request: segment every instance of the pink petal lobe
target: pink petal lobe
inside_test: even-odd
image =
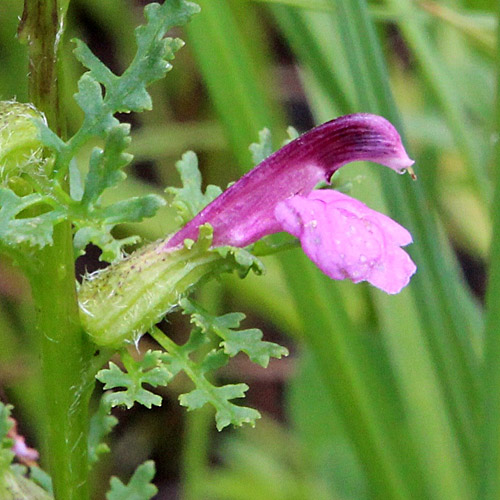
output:
[[[349,279],[355,283],[366,281],[390,294],[398,293],[408,282],[416,267],[407,254],[399,247],[411,242],[411,235],[398,224],[387,217],[369,208],[364,204],[341,193],[331,190],[319,190],[311,193],[307,196],[294,196],[276,206],[275,215],[282,228],[300,239],[303,250],[314,263],[326,274],[334,279]]]

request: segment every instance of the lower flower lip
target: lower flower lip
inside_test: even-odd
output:
[[[298,238],[306,255],[317,265],[319,269],[333,279],[348,279],[355,283],[366,281],[389,294],[399,293],[408,283],[417,268],[410,257],[400,247],[411,243],[412,239],[409,232],[390,218],[369,208],[361,202],[335,190],[317,190],[306,196],[296,196],[277,205],[275,214],[285,230]]]

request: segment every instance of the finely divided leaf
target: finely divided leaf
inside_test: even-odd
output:
[[[134,197],[117,202],[104,208],[97,209],[89,213],[94,218],[100,219],[107,224],[112,224],[114,225],[127,222],[139,222],[148,217],[152,217],[157,211],[161,207],[165,205],[164,199],[157,195],[151,194],[138,197]]]
[[[122,387],[126,390],[116,391],[111,393],[107,396],[109,404],[113,407],[119,405],[123,405],[130,409],[136,401],[150,409],[152,405],[160,406],[162,401],[160,396],[151,392],[143,387],[143,384],[147,384],[153,387],[167,385],[174,375],[167,365],[161,361],[164,353],[157,351],[147,351],[141,361],[127,362],[127,372],[124,372],[115,364],[110,361],[108,369],[101,370],[95,377],[104,384],[104,390]]]
[[[47,188],[53,190],[44,198],[37,194],[20,197],[8,190],[0,187],[0,248],[12,254],[22,252],[32,247],[41,247],[52,244],[53,226],[62,220],[70,220],[75,228],[75,253],[80,256],[88,243],[94,243],[102,249],[101,260],[115,261],[121,257],[124,245],[138,241],[135,237],[118,241],[113,238],[111,231],[116,224],[140,221],[155,214],[158,208],[165,203],[163,199],[153,195],[126,200],[107,207],[100,207],[100,198],[105,190],[118,184],[126,175],[121,171],[132,159],[125,151],[130,141],[128,124],[121,124],[114,115],[119,112],[140,111],[151,108],[151,99],[146,90],[147,86],[164,76],[171,67],[170,61],[183,42],[177,39],[165,38],[166,32],[175,25],[184,24],[195,13],[199,11],[199,6],[184,0],[169,0],[160,5],[153,2],[145,7],[146,24],[136,29],[137,52],[130,65],[121,76],[115,75],[93,54],[84,42],[76,40],[75,55],[88,70],[80,79],[75,99],[84,112],[84,120],[76,134],[65,143],[39,119],[37,123],[41,142],[54,153],[54,165]],[[96,148],[92,151],[85,186],[78,186],[80,178],[75,159],[83,146],[90,140],[97,137],[105,140],[104,149]],[[71,197],[67,196],[61,182],[71,164]],[[35,205],[39,205],[31,212],[25,210]]]
[[[77,135],[104,135],[117,123],[113,116],[117,112],[141,111],[151,109],[152,103],[146,87],[153,82],[163,77],[171,68],[169,60],[173,59],[175,52],[183,45],[182,41],[163,37],[172,26],[185,24],[193,14],[199,11],[199,6],[182,0],[172,0],[160,5],[154,2],[145,7],[146,24],[136,28],[137,53],[130,65],[121,76],[114,75],[90,50],[82,41],[76,41],[75,56],[90,70],[82,76],[79,85],[79,91],[75,98],[85,113],[84,123]],[[105,88],[104,96],[101,85]]]
[[[84,192],[82,200],[82,205],[87,207],[96,202],[104,190],[115,185],[125,178],[125,174],[121,169],[127,165],[132,159],[132,155],[123,152],[130,143],[130,126],[127,124],[121,124],[111,129],[107,137],[104,149],[96,148],[92,151],[89,164],[89,171],[86,179]]]
[[[155,474],[155,466],[153,461],[148,461],[138,467],[127,485],[123,484],[117,477],[112,477],[110,483],[110,490],[106,495],[106,500],[150,500],[158,491],[156,487],[151,482]]]
[[[197,304],[187,299],[183,299],[180,304],[186,314],[191,314],[191,322],[197,326],[205,333],[213,333],[223,340],[220,345],[228,356],[232,357],[241,352],[246,353],[251,361],[267,368],[270,357],[280,358],[289,354],[287,349],[274,343],[262,341],[262,332],[258,329],[251,329],[235,331],[239,327],[241,322],[246,316],[241,313],[231,313],[220,316],[214,316]]]
[[[250,145],[249,148],[252,155],[253,164],[256,165],[264,160],[274,152],[272,141],[272,135],[269,129],[265,128],[259,131],[259,141]],[[300,136],[298,132],[294,127],[290,126],[287,129],[287,138],[282,142],[282,147]]]
[[[27,209],[45,205],[48,207],[46,198],[38,194],[32,194],[21,197],[17,196],[13,191],[0,187],[0,246],[11,247],[18,247],[24,245],[41,248],[52,243],[53,226],[58,222],[65,218],[65,213],[62,208],[46,212],[36,216],[28,217],[23,215]]]
[[[171,187],[166,189],[166,192],[174,195],[174,199],[171,204],[176,210],[178,216],[182,224],[188,222],[212,201],[221,194],[222,190],[218,187],[213,185],[208,186],[204,194],[202,190],[202,178],[198,166],[198,160],[196,155],[193,151],[188,151],[183,155],[181,160],[176,163],[176,167],[180,175],[183,187],[179,188]]]
[[[110,450],[107,444],[102,441],[111,431],[118,422],[117,418],[109,414],[111,407],[111,405],[106,393],[101,399],[98,409],[92,417],[90,421],[88,441],[88,450],[89,462],[93,464],[98,461],[100,455],[110,452]]]
[[[274,149],[272,143],[272,136],[270,130],[264,127],[259,133],[259,141],[256,143],[252,143],[249,147],[251,152],[254,165],[256,165],[264,160],[273,153]]]
[[[232,266],[240,278],[245,278],[251,269],[256,275],[260,275],[264,273],[265,269],[264,265],[260,259],[248,251],[243,248],[229,246],[217,247],[212,250],[216,252],[224,258],[228,259],[228,263],[232,260]]]
[[[164,333],[154,327],[152,333],[153,337],[168,351],[163,357],[164,362],[171,364],[178,370],[183,370],[196,387],[193,391],[179,396],[180,404],[191,410],[199,408],[208,403],[216,409],[216,425],[219,431],[229,425],[240,426],[247,422],[253,424],[260,416],[259,412],[253,409],[235,405],[230,400],[243,397],[248,387],[244,384],[216,386],[207,378],[208,373],[227,364],[229,357],[221,349],[214,349],[203,355],[201,353],[211,341],[210,336],[205,334],[200,328],[193,328],[189,339],[183,346],[178,346],[169,339],[166,342]]]
[[[188,408],[188,410],[193,410],[201,407],[208,403],[212,404],[216,410],[216,426],[219,431],[229,425],[240,426],[246,423],[254,424],[256,419],[260,418],[259,412],[251,408],[238,406],[230,402],[230,399],[243,398],[245,393],[248,389],[247,384],[226,385],[218,388],[208,383],[201,386],[187,394],[184,394],[179,397],[180,404]]]
[[[124,252],[123,247],[137,243],[141,238],[138,236],[132,236],[121,239],[116,239],[111,235],[112,225],[106,225],[104,222],[102,225],[92,226],[87,224],[76,232],[73,242],[76,257],[84,254],[86,246],[90,243],[94,244],[102,250],[99,260],[107,262],[113,262],[119,260],[123,257]]]
[[[113,109],[106,105],[102,93],[101,84],[92,76],[91,72],[87,72],[79,79],[78,86],[79,91],[75,95],[75,99],[85,114],[84,121],[79,131],[69,142],[76,142],[75,137],[82,136],[86,138],[93,135],[103,137],[111,128],[119,125],[119,121],[112,115],[118,110]]]
[[[120,223],[139,222],[148,217],[152,217],[165,202],[161,197],[152,194],[139,197],[135,197],[115,203],[104,208],[92,207],[85,211],[83,217],[79,210],[73,220],[74,225],[77,230],[74,239],[74,246],[76,255],[82,255],[90,242],[99,247],[103,251],[100,257],[101,261],[113,262],[123,257],[123,247],[137,243],[141,238],[138,236],[132,236],[122,239],[115,239],[111,233],[114,227]]]

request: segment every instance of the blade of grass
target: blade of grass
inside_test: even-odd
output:
[[[404,418],[400,411],[397,392],[392,384],[382,377],[384,359],[375,359],[363,341],[358,330],[347,315],[344,301],[336,285],[328,278],[320,273],[308,262],[303,262],[303,255],[297,252],[286,252],[283,256],[283,262],[295,301],[300,313],[305,340],[310,346],[329,396],[333,400],[350,441],[365,473],[374,498],[426,498],[428,494],[413,455],[414,451],[402,424]],[[408,473],[412,470],[414,475]]]
[[[189,39],[189,46],[193,51],[199,63],[205,81],[216,109],[224,125],[232,147],[240,164],[249,166],[250,155],[247,146],[256,140],[259,130],[265,127],[276,129],[281,120],[278,112],[271,104],[269,93],[271,79],[264,63],[262,54],[259,50],[259,35],[257,30],[252,38],[245,37],[243,31],[238,28],[238,16],[245,18],[249,29],[256,29],[253,12],[248,5],[236,3],[233,7],[227,0],[215,2],[208,0],[200,0],[201,12],[186,28]]]
[[[395,9],[400,9],[401,15],[398,25],[413,55],[418,63],[418,69],[423,76],[431,92],[435,95],[446,118],[451,131],[455,139],[456,146],[468,167],[467,171],[470,176],[470,181],[478,195],[485,199],[489,199],[490,191],[485,171],[474,147],[473,138],[468,129],[468,120],[459,95],[450,84],[451,78],[451,72],[446,67],[446,63],[436,52],[435,47],[431,46],[426,28],[420,20],[419,11],[412,2],[405,0],[388,0],[388,4]]]
[[[411,287],[414,293],[427,341],[430,347],[429,351],[434,358],[434,367],[441,376],[443,388],[448,400],[453,403],[449,413],[456,417],[457,431],[462,438],[460,444],[469,461],[473,461],[477,437],[475,431],[477,422],[476,417],[478,380],[477,365],[478,361],[472,339],[476,336],[480,322],[478,310],[472,302],[457,270],[457,266],[428,209],[430,203],[421,185],[405,182],[381,172],[384,190],[390,210],[411,230],[417,243],[410,251],[420,267]],[[352,65],[354,83],[357,87],[361,109],[382,114],[387,117],[401,130],[401,123],[389,88],[387,74],[380,47],[368,15],[365,3],[359,0],[348,0],[336,3],[343,21],[338,24],[343,33]]]
[[[252,1],[274,4],[278,4],[291,6],[311,10],[325,11],[327,12],[333,10],[332,6],[327,4],[325,1],[305,0],[254,0]]]
[[[500,131],[500,29],[497,33],[497,46],[496,67],[497,77],[495,129],[495,163],[494,168],[496,184],[493,202],[493,232],[490,251],[490,258],[489,281],[486,298],[485,344],[483,375],[483,410],[481,460],[478,477],[479,485],[479,497],[485,500],[496,499],[500,497],[500,339],[499,331],[500,325],[500,142],[498,138]],[[497,4],[497,17],[500,21],[500,4]]]
[[[332,74],[330,69],[332,63],[328,58],[322,46],[316,42],[314,33],[303,14],[294,9],[276,5],[271,7],[271,9],[282,31],[285,35],[299,61],[303,64],[304,68],[314,68],[314,73],[318,83],[325,93],[331,96],[335,101],[339,109],[352,109],[354,98],[351,86],[342,85],[339,81],[337,74]]]
[[[461,435],[465,436],[464,445],[471,462],[475,443],[475,427],[471,408],[476,408],[477,370],[478,335],[480,320],[478,309],[470,298],[458,272],[456,262],[427,208],[430,203],[420,183],[410,185],[381,171],[384,188],[393,214],[412,229],[416,243],[411,250],[420,269],[411,287],[414,292],[419,314],[425,325],[424,333],[434,360],[433,366],[437,370],[450,412]],[[340,23],[343,33],[342,39],[346,45],[345,53],[349,55],[354,72],[350,79],[354,84],[361,103],[356,109],[381,113],[390,118],[401,129],[400,123],[387,82],[386,73],[379,49],[374,54],[373,43],[377,43],[366,15],[363,21],[355,18],[360,16],[359,6],[343,2],[339,9],[343,9]],[[320,71],[311,65],[314,74]],[[331,100],[336,99],[335,95],[328,95]],[[335,78],[332,69],[329,78]]]

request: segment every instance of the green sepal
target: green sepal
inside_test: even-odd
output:
[[[36,121],[44,122],[44,116],[31,104],[20,103],[15,101],[0,101],[0,184],[12,176],[18,176],[22,174],[32,175],[36,177],[46,174],[46,160],[43,153],[43,147]]]
[[[236,271],[241,275],[246,275],[251,269],[258,273],[262,273],[263,267],[261,261],[242,249],[230,247],[212,249],[212,227],[207,224],[200,227],[198,241],[185,240],[184,247],[177,249],[165,249],[167,239],[149,245],[133,253],[127,258],[117,262],[105,269],[85,278],[79,290],[79,296],[82,324],[95,343],[102,346],[120,347],[124,341],[134,342],[160,320],[169,311],[178,306],[180,299],[190,293],[193,287],[201,281],[224,272]]]

